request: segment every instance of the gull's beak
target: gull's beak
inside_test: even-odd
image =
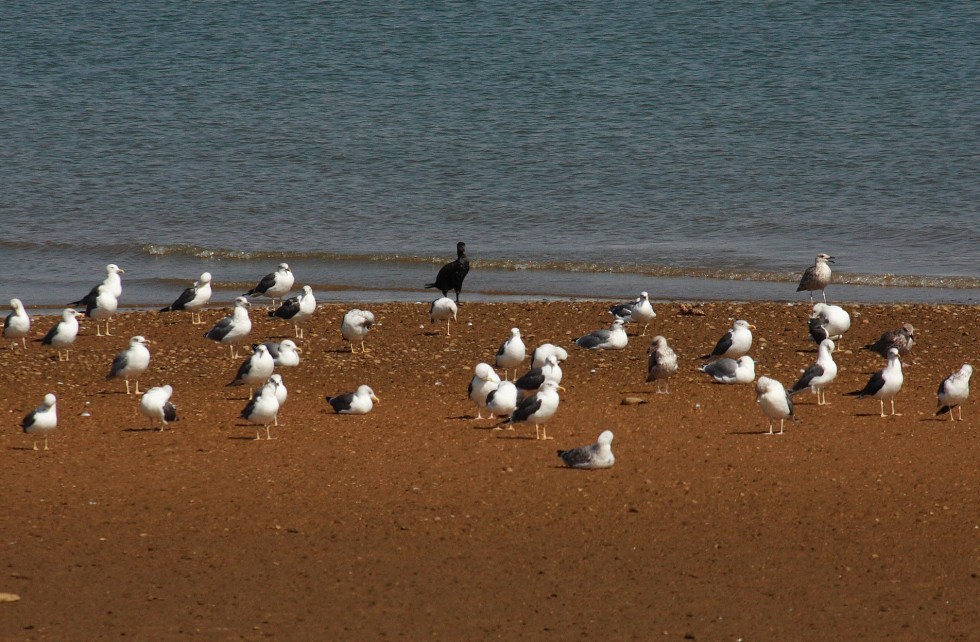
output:
[[[371,396],[372,400],[376,403],[380,403],[380,399],[377,396],[373,395]]]
[[[558,384],[557,389],[563,391],[567,391],[563,386],[559,385]]]
[[[302,353],[303,351],[300,347],[296,347],[295,350],[298,353]]]
[[[835,261],[835,257],[831,256],[828,258],[828,262],[830,263],[834,263]]]
[[[118,272],[124,274],[125,272],[125,270],[121,268],[118,268]]]
[[[749,323],[748,328],[752,330],[756,330],[757,329],[755,325],[754,324],[750,324]]]

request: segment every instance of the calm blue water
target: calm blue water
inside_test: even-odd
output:
[[[980,7],[974,2],[786,3],[614,2],[582,6],[532,2],[432,3],[241,2],[4,3],[0,25],[0,297],[18,296],[34,306],[73,300],[102,278],[106,262],[127,268],[124,304],[166,303],[206,268],[230,297],[284,260],[328,299],[428,298],[419,288],[464,239],[476,264],[466,286],[472,297],[631,296],[645,288],[656,298],[796,298],[795,282],[818,251],[835,254],[838,282],[828,292],[839,299],[976,301],[980,290]]]

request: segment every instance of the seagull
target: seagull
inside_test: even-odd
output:
[[[831,339],[839,343],[844,333],[849,330],[851,323],[850,316],[842,307],[818,302],[813,307],[813,313],[809,319],[810,335],[818,344],[824,339]]]
[[[304,338],[304,332],[301,324],[311,317],[316,309],[317,305],[312,289],[309,285],[304,285],[302,294],[286,299],[279,308],[269,311],[268,316],[292,321],[294,325],[294,338]]]
[[[457,304],[459,303],[459,296],[463,282],[470,268],[468,259],[465,254],[466,243],[462,242],[457,242],[457,258],[453,261],[446,264],[439,270],[435,282],[427,284],[424,287],[428,289],[434,288],[442,291],[444,298],[448,295],[448,290],[454,290]]]
[[[499,383],[498,387],[487,394],[486,405],[491,414],[491,418],[495,416],[504,416],[508,417],[513,413],[517,406],[518,400],[518,391],[514,383],[507,381]]]
[[[63,311],[61,320],[51,328],[42,340],[42,345],[46,345],[54,347],[58,350],[58,361],[69,361],[69,347],[75,340],[79,331],[79,326],[77,317],[78,312],[71,308],[67,308]],[[63,360],[62,358],[61,348],[66,348]]]
[[[12,347],[16,346],[16,339],[20,338],[23,346],[26,350],[26,337],[29,332],[31,324],[31,319],[27,314],[22,302],[20,299],[15,298],[10,300],[10,305],[12,312],[5,318],[3,328],[3,336],[8,339],[13,339],[15,342]]]
[[[375,402],[381,402],[370,387],[366,385],[360,385],[355,392],[340,395],[328,398],[327,400],[337,414],[365,414],[371,411]]]
[[[203,323],[199,311],[210,301],[212,294],[211,280],[213,276],[208,272],[203,272],[195,283],[183,291],[172,304],[161,309],[160,312],[187,310],[191,311],[191,325],[198,325]]]
[[[343,319],[341,327],[342,337],[350,343],[351,353],[355,353],[354,346],[354,342],[359,341],[362,348],[362,352],[368,352],[364,345],[364,338],[376,321],[373,312],[357,309],[352,309],[346,313]]]
[[[489,394],[496,390],[500,383],[500,378],[489,364],[483,363],[479,363],[474,369],[474,375],[469,384],[467,394],[469,399],[475,403],[478,409],[478,415],[476,419],[482,419],[482,409],[487,407],[487,398]]]
[[[769,419],[769,434],[773,435],[773,419],[780,419],[780,430],[778,434],[784,434],[784,422],[786,418],[795,419],[794,408],[791,398],[781,383],[774,379],[762,375],[756,383],[755,387],[757,395],[757,401],[766,415]]]
[[[721,357],[736,359],[744,355],[751,349],[753,337],[752,332],[756,327],[744,320],[736,320],[732,328],[720,338],[712,352],[700,358],[707,359]]]
[[[86,296],[79,300],[67,304],[70,306],[86,306],[90,305],[90,301],[94,301],[98,294],[98,289],[100,285],[105,285],[116,299],[121,298],[122,290],[121,278],[119,275],[126,272],[113,263],[106,266],[107,276],[103,281],[92,288]]]
[[[824,253],[816,254],[814,265],[806,269],[803,274],[797,290],[799,292],[805,290],[809,292],[811,303],[813,299],[812,292],[819,289],[822,293],[825,304],[826,302],[826,296],[825,289],[831,280],[832,272],[829,264],[834,262],[834,257]]]
[[[203,335],[206,338],[222,343],[229,344],[232,358],[238,358],[238,354],[235,349],[234,344],[242,341],[250,333],[252,326],[247,309],[251,305],[243,296],[235,298],[235,305],[232,315],[221,319],[214,327]]]
[[[154,420],[159,420],[161,424],[160,431],[164,431],[165,424],[178,420],[175,406],[170,400],[173,390],[172,386],[166,385],[151,388],[145,392],[140,400],[140,412],[150,420],[150,429],[154,430]]]
[[[699,370],[713,377],[716,382],[726,384],[742,384],[751,383],[755,377],[755,364],[753,359],[746,354],[738,359],[722,358],[699,366]]]
[[[661,394],[660,383],[661,379],[666,382],[663,393],[669,393],[669,378],[678,372],[679,368],[676,355],[673,349],[669,346],[665,337],[657,335],[653,338],[648,349],[648,367],[647,382],[657,381],[657,393]]]
[[[960,370],[944,379],[939,386],[937,393],[939,409],[936,413],[936,417],[948,411],[950,415],[950,420],[953,420],[953,409],[958,408],[960,421],[962,421],[962,404],[969,398],[969,382],[973,372],[973,366],[964,363]]]
[[[533,393],[540,389],[541,385],[546,381],[553,381],[559,385],[562,381],[563,373],[558,363],[557,356],[551,354],[546,362],[541,368],[533,368],[524,375],[515,381],[516,388],[526,394]]]
[[[265,344],[258,344],[250,358],[244,361],[240,367],[234,379],[226,386],[237,386],[245,384],[249,385],[249,397],[251,398],[254,387],[267,381],[274,371],[275,363],[273,358]]]
[[[139,377],[148,367],[150,360],[150,353],[146,346],[150,343],[142,336],[137,335],[131,338],[127,349],[119,353],[112,363],[110,371],[106,376],[107,381],[119,377],[124,378],[126,385],[126,394],[130,394],[129,379],[136,379],[135,394],[140,394],[139,387]]]
[[[457,305],[450,299],[446,297],[442,297],[433,301],[430,307],[430,323],[434,323],[437,321],[446,321],[447,325],[447,337],[450,336],[450,320],[455,321],[457,314]]]
[[[265,342],[264,345],[273,359],[275,366],[280,367],[294,367],[299,365],[300,361],[300,357],[299,353],[303,351],[290,339],[286,339],[279,343],[271,342]],[[253,352],[257,347],[257,345],[253,345]]]
[[[622,303],[614,305],[609,308],[610,312],[613,316],[626,322],[644,323],[644,328],[641,336],[645,336],[646,331],[650,321],[657,316],[650,302],[648,293],[644,290],[634,302]]]
[[[508,378],[508,369],[513,369],[515,378],[517,374],[517,369],[522,363],[526,356],[526,348],[521,338],[520,330],[516,327],[511,329],[509,338],[504,341],[499,348],[496,354],[496,367],[504,370],[505,380]]]
[[[839,369],[831,356],[836,347],[831,339],[823,339],[818,348],[818,357],[815,363],[805,370],[800,378],[793,386],[788,394],[793,395],[809,388],[817,395],[817,405],[830,405],[826,402],[825,391],[826,387],[836,378]]]
[[[891,414],[895,415],[894,399],[901,389],[903,382],[902,365],[899,356],[899,348],[893,347],[888,349],[887,354],[888,362],[885,368],[874,373],[863,389],[846,394],[860,397],[871,396],[879,400],[881,407],[881,416],[886,417],[883,401],[887,399],[891,401]]]
[[[260,296],[265,296],[270,298],[274,308],[276,298],[281,297],[290,291],[294,283],[294,277],[287,263],[280,263],[275,272],[268,274],[253,288],[242,295],[255,297]]]
[[[271,440],[270,425],[277,421],[277,416],[280,405],[274,387],[263,386],[260,394],[251,399],[241,413],[241,417],[256,425],[256,440],[260,439],[257,425],[264,425],[267,435],[267,440]]]
[[[624,320],[616,318],[609,329],[598,329],[588,334],[575,339],[576,345],[590,350],[623,349],[627,346],[628,338],[624,328]]]
[[[97,329],[97,336],[102,336],[100,325],[100,321],[104,319],[106,324],[106,331],[104,336],[112,336],[109,330],[109,323],[111,318],[118,308],[118,299],[109,286],[101,284],[95,287],[97,294],[94,299],[87,299],[85,316],[95,320]]]
[[[44,450],[48,450],[48,436],[54,431],[57,426],[56,397],[51,392],[45,395],[43,403],[23,419],[21,426],[24,432],[30,434],[35,437],[33,449],[38,451],[37,442],[37,436],[43,437],[44,441]]]
[[[531,368],[539,368],[543,366],[548,356],[555,355],[560,363],[568,359],[568,353],[565,349],[550,343],[544,343],[535,349],[532,356]]]
[[[888,351],[893,347],[898,349],[900,355],[907,355],[915,342],[914,329],[910,323],[905,323],[898,329],[884,333],[874,344],[865,345],[864,349],[870,350],[883,356],[887,356]]]
[[[545,381],[537,393],[522,400],[508,418],[499,425],[510,424],[510,429],[513,429],[513,424],[521,422],[534,423],[536,431],[536,439],[548,439],[546,432],[546,423],[557,411],[560,400],[557,390],[566,390],[554,381]],[[539,431],[539,427],[543,428],[543,433]]]
[[[282,377],[278,374],[273,374],[262,387],[258,388],[252,395],[253,400],[260,396],[265,388],[271,388],[279,404],[280,409],[285,403],[288,397],[288,392],[283,382]],[[278,418],[276,414],[273,425],[278,426]]]
[[[577,448],[570,450],[558,450],[557,455],[561,458],[565,465],[571,468],[592,469],[602,469],[612,467],[616,461],[611,449],[611,445],[613,438],[613,432],[606,430],[600,434],[596,444]]]

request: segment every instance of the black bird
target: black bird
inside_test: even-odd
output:
[[[464,242],[457,242],[457,259],[446,264],[441,268],[437,275],[435,282],[426,284],[424,288],[434,288],[442,291],[443,296],[447,296],[449,290],[454,290],[457,304],[459,301],[459,296],[463,282],[469,270],[469,261],[465,254],[465,248],[466,246]]]

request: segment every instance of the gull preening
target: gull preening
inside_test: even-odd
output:
[[[489,364],[485,363],[478,363],[474,369],[474,374],[468,386],[467,395],[470,400],[474,402],[478,409],[478,415],[476,419],[482,419],[482,409],[487,409],[487,398],[490,393],[497,389],[500,383],[500,378]]]
[[[12,312],[5,317],[3,328],[3,336],[7,339],[11,339],[15,342],[12,347],[16,346],[16,340],[20,339],[24,348],[27,349],[26,338],[30,330],[31,324],[31,320],[27,313],[21,300],[15,298],[10,300],[10,305]]]
[[[532,355],[532,368],[539,368],[543,366],[548,356],[555,355],[560,363],[568,359],[568,352],[563,348],[550,343],[544,343],[536,348]]]
[[[167,424],[178,420],[175,405],[170,401],[173,391],[172,385],[166,385],[151,388],[144,393],[140,400],[140,413],[150,420],[150,429],[154,430],[154,420],[161,421],[160,431],[162,432]]]
[[[249,301],[241,296],[236,298],[232,315],[219,320],[214,327],[203,335],[206,338],[229,345],[232,358],[239,358],[234,346],[245,339],[251,331],[252,324],[248,314]]]
[[[129,383],[131,379],[135,379],[135,394],[140,394],[139,387],[139,377],[148,367],[151,356],[147,346],[150,342],[142,336],[131,337],[129,347],[118,354],[113,361],[109,372],[106,376],[107,381],[116,378],[124,378],[126,387],[126,394],[131,394]]]
[[[784,421],[788,418],[794,418],[794,408],[790,396],[779,381],[762,375],[756,383],[755,387],[757,395],[757,400],[763,412],[769,419],[769,430],[767,434],[774,435],[773,426],[774,420],[778,419],[780,423],[779,435],[784,433]]]
[[[301,349],[290,339],[284,339],[281,343],[269,342],[262,343],[267,349],[274,362],[275,366],[280,367],[294,367],[299,365],[301,359],[300,356]],[[258,346],[253,346],[253,351],[254,349]]]
[[[500,416],[509,417],[517,407],[519,394],[514,382],[504,381],[499,383],[495,389],[488,393],[486,400],[486,406],[491,414],[491,418],[495,416]]]
[[[284,262],[279,264],[275,272],[268,274],[262,278],[258,284],[250,290],[242,295],[256,297],[261,296],[265,296],[271,299],[271,303],[273,307],[275,306],[276,298],[280,298],[292,289],[294,282],[294,276],[288,264]]]
[[[450,299],[446,297],[442,297],[435,300],[431,303],[429,313],[430,323],[434,323],[438,321],[446,321],[447,327],[446,337],[450,336],[450,321],[455,321],[457,317],[458,306]]]
[[[914,329],[911,323],[906,323],[897,329],[884,333],[875,343],[866,345],[865,344],[864,349],[870,350],[886,357],[891,348],[896,348],[901,356],[907,355],[915,341]]]
[[[509,337],[501,344],[496,354],[496,367],[504,371],[504,379],[508,381],[508,369],[514,370],[515,379],[517,375],[517,369],[522,363],[526,356],[526,348],[523,342],[519,328],[511,328]]]
[[[565,465],[571,468],[592,469],[603,469],[612,467],[616,461],[611,449],[611,444],[613,440],[613,432],[606,430],[599,435],[597,443],[569,450],[558,450],[557,454],[562,460]]]
[[[352,309],[345,314],[342,321],[341,329],[342,337],[350,343],[351,354],[355,352],[354,348],[355,342],[360,342],[363,353],[368,351],[364,344],[364,339],[372,327],[376,322],[375,315],[369,311],[357,309]]]
[[[722,358],[736,359],[746,354],[751,349],[753,338],[752,332],[756,327],[744,320],[736,320],[733,325],[718,341],[712,352],[706,355],[702,355],[701,359]]]
[[[805,370],[800,378],[793,386],[789,394],[793,395],[809,388],[817,397],[817,405],[829,405],[826,400],[825,389],[837,376],[838,368],[832,356],[835,346],[833,341],[825,338],[818,347],[818,357],[815,363]]]
[[[814,265],[805,269],[796,292],[808,291],[811,303],[813,299],[813,291],[820,290],[826,304],[826,296],[825,289],[831,280],[832,274],[830,264],[834,262],[834,257],[824,253],[816,254]]]
[[[212,295],[212,275],[208,272],[203,272],[193,285],[185,289],[172,304],[161,309],[160,312],[187,310],[191,312],[191,325],[198,325],[203,323],[200,312],[203,307],[209,303]]]
[[[559,385],[562,382],[563,374],[556,355],[550,355],[546,361],[545,365],[539,368],[533,368],[525,374],[515,381],[515,385],[522,393],[527,394],[537,392],[545,381],[552,381]]]
[[[669,393],[669,380],[679,369],[677,357],[673,349],[669,346],[665,337],[658,335],[653,338],[648,349],[648,370],[646,382],[657,381],[657,393]],[[665,388],[661,392],[661,381],[665,381]]]
[[[937,394],[939,408],[935,415],[938,416],[949,411],[950,420],[954,420],[953,409],[958,409],[959,420],[962,421],[962,404],[967,401],[970,391],[969,383],[973,372],[973,367],[969,364],[964,364],[958,371],[948,376],[940,383]]]
[[[380,401],[371,387],[365,385],[361,385],[353,392],[327,398],[327,400],[336,413],[341,414],[366,414],[372,410],[374,403],[379,403]]]
[[[894,401],[895,396],[901,391],[904,378],[898,348],[892,347],[887,350],[888,363],[885,368],[873,374],[863,389],[846,394],[860,397],[871,396],[879,400],[881,408],[881,416],[886,417],[884,410],[884,400],[890,400],[891,406],[891,415],[896,415]]]
[[[447,297],[449,290],[453,290],[455,293],[456,304],[459,302],[459,295],[462,288],[463,282],[470,268],[468,259],[465,253],[466,244],[463,242],[457,242],[457,259],[446,264],[440,269],[434,282],[427,284],[423,287],[441,290],[443,297]]]
[[[48,450],[48,437],[57,428],[56,398],[54,394],[50,393],[45,395],[43,403],[33,411],[26,415],[22,421],[21,426],[24,432],[34,437],[33,449],[38,451],[37,442],[37,437],[42,437],[44,441],[44,450]]]
[[[649,300],[648,292],[643,291],[637,299],[631,302],[616,304],[609,308],[610,313],[615,317],[622,320],[627,323],[644,323],[643,331],[640,336],[645,336],[650,321],[656,318],[656,313]]]
[[[810,335],[818,344],[825,339],[831,339],[839,343],[845,333],[850,329],[851,323],[850,315],[842,307],[818,302],[813,307],[813,312],[808,322]]]
[[[281,318],[292,322],[294,326],[294,337],[303,339],[304,335],[302,324],[312,316],[316,309],[317,305],[311,286],[304,285],[300,294],[284,300],[279,307],[268,312],[269,317]]]
[[[71,308],[66,308],[62,313],[61,320],[52,327],[42,340],[42,345],[50,346],[56,348],[58,352],[58,361],[69,361],[69,347],[76,339],[79,331],[78,312]],[[62,356],[61,348],[65,348],[64,359]]]
[[[537,393],[522,400],[508,418],[500,425],[509,424],[512,430],[514,423],[531,423],[535,424],[536,439],[549,439],[546,432],[546,423],[556,414],[560,401],[557,390],[565,390],[553,381],[545,381]]]
[[[628,343],[628,338],[624,328],[624,320],[616,318],[609,329],[599,329],[575,339],[576,345],[591,350],[620,350],[625,348]]]
[[[744,384],[751,383],[755,377],[755,362],[751,357],[744,355],[738,359],[722,358],[699,366],[699,370],[711,376],[716,382],[724,384]]]

